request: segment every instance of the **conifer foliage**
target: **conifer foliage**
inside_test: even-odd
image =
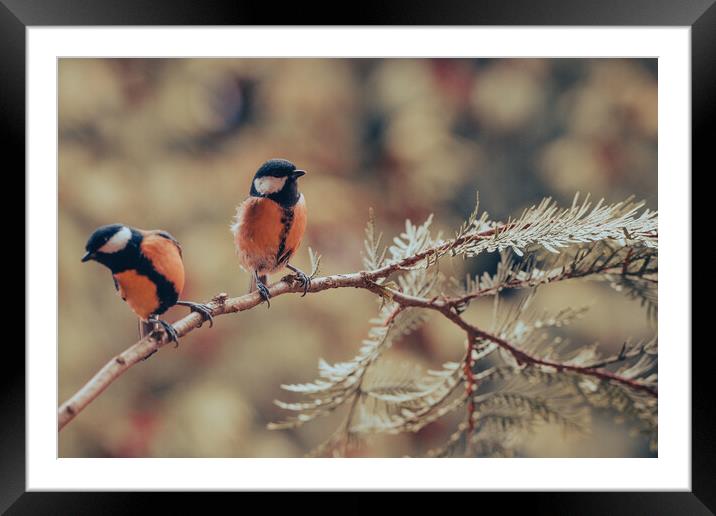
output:
[[[632,429],[648,436],[653,451],[657,442],[657,339],[632,343],[627,335],[618,353],[604,356],[595,342],[566,342],[557,329],[589,314],[584,308],[566,307],[554,314],[540,309],[535,292],[559,281],[601,280],[626,296],[640,300],[656,335],[658,268],[658,213],[631,199],[611,205],[575,196],[571,206],[562,208],[549,198],[505,221],[494,221],[476,204],[474,211],[450,239],[431,231],[432,215],[419,225],[406,221],[405,230],[386,245],[371,211],[365,233],[364,267],[367,273],[390,269],[391,274],[375,280],[370,289],[380,294],[380,307],[353,359],[331,364],[320,358],[316,380],[282,386],[293,400],[276,402],[287,414],[284,420],[268,425],[275,430],[309,424],[340,409],[346,417],[330,438],[311,453],[320,456],[341,456],[370,434],[416,432],[447,415],[460,414],[461,421],[447,441],[428,456],[511,456],[536,425],[546,422],[560,425],[567,432],[589,432],[594,409],[613,409]],[[464,354],[426,371],[414,364],[390,362],[383,354],[392,344],[442,314],[464,331]],[[473,258],[484,253],[500,253],[496,271],[465,278],[449,277],[439,263],[447,257]],[[486,297],[494,299],[491,328],[479,328],[464,320],[473,300]],[[505,303],[501,295],[507,290],[519,291],[519,303]],[[318,257],[311,251],[315,274]]]

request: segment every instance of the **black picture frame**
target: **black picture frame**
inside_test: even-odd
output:
[[[421,5],[393,2],[378,8],[362,5],[347,15],[304,3],[282,6],[267,4],[263,6],[209,2],[112,0],[0,0],[0,136],[7,176],[12,175],[24,192],[24,181],[16,171],[25,170],[25,29],[32,26],[147,25],[274,25],[290,24],[325,25],[530,25],[691,26],[692,118],[692,166],[714,171],[713,164],[707,168],[716,125],[716,0],[522,0],[462,1],[444,0]],[[704,340],[692,346],[692,492],[541,493],[509,494],[511,507],[529,507],[529,512],[536,514],[711,514],[716,510],[715,441],[711,432],[714,410],[707,370],[714,361],[713,345]],[[125,493],[25,492],[25,352],[16,343],[18,339],[7,339],[3,352],[0,398],[0,509],[10,514],[85,514],[124,513],[147,506],[150,494],[132,495]],[[480,505],[498,495],[483,493]],[[18,255],[18,239],[7,249]],[[415,497],[408,504],[422,503],[422,497]],[[691,343],[667,343],[685,347]],[[182,496],[173,499],[185,505]],[[352,494],[357,499],[366,495]]]

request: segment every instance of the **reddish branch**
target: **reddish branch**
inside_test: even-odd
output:
[[[474,332],[475,336],[493,342],[502,348],[510,352],[520,365],[525,364],[547,366],[555,369],[559,372],[565,371],[571,371],[584,375],[596,377],[605,380],[609,380],[626,385],[635,390],[643,391],[654,397],[658,397],[658,391],[654,388],[632,379],[621,376],[602,368],[587,367],[574,365],[567,363],[557,362],[536,357],[525,352],[501,338],[485,332],[474,326],[464,321],[463,319],[452,312],[443,312],[450,319],[467,331]]]
[[[501,338],[484,331],[477,327],[466,322],[455,310],[456,300],[447,298],[431,300],[410,296],[396,292],[392,292],[392,300],[405,307],[409,306],[436,310],[467,332],[469,338],[471,336],[490,341],[511,353],[520,364],[540,365],[554,368],[558,371],[570,371],[585,375],[613,381],[647,393],[652,396],[659,397],[656,389],[632,379],[624,377],[603,368],[588,367],[547,360],[529,354]]]

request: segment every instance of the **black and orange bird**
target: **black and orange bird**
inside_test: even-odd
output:
[[[179,300],[185,281],[185,272],[182,257],[182,249],[177,240],[168,232],[160,230],[143,230],[120,224],[112,224],[100,227],[91,235],[86,245],[86,253],[82,258],[82,262],[93,260],[107,267],[111,271],[115,287],[123,299],[140,319],[140,338],[156,329],[156,322],[162,326],[170,340],[178,344],[178,337],[172,325],[157,317],[175,305],[183,305],[200,314],[213,325],[212,311],[206,305]]]
[[[251,275],[249,292],[257,290],[270,307],[270,295],[266,285],[267,275],[277,271],[284,266],[294,272],[297,279],[302,285],[304,297],[310,286],[310,279],[304,272],[290,264],[289,261],[299,246],[306,228],[307,218],[305,197],[299,192],[297,180],[306,173],[287,160],[281,159],[271,159],[263,164],[254,175],[248,198],[238,206],[231,228],[237,253],[241,264]]]

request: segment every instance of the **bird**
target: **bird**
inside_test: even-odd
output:
[[[81,262],[95,261],[111,270],[115,288],[139,319],[139,327],[140,339],[156,330],[156,324],[161,325],[170,340],[178,346],[178,336],[173,326],[158,317],[174,305],[183,305],[200,314],[213,325],[212,309],[203,304],[179,300],[185,281],[185,272],[182,257],[182,249],[178,241],[168,232],[161,230],[144,230],[117,223],[98,227],[88,239]]]
[[[266,285],[267,275],[275,272],[285,266],[295,273],[295,278],[303,288],[302,297],[306,295],[311,283],[310,277],[289,262],[300,244],[306,228],[307,216],[305,196],[298,191],[298,179],[307,173],[297,167],[292,162],[285,159],[271,159],[260,165],[253,178],[248,197],[238,205],[230,228],[233,235],[235,247],[241,266],[251,274],[249,292],[257,291],[270,308],[270,294]]]

